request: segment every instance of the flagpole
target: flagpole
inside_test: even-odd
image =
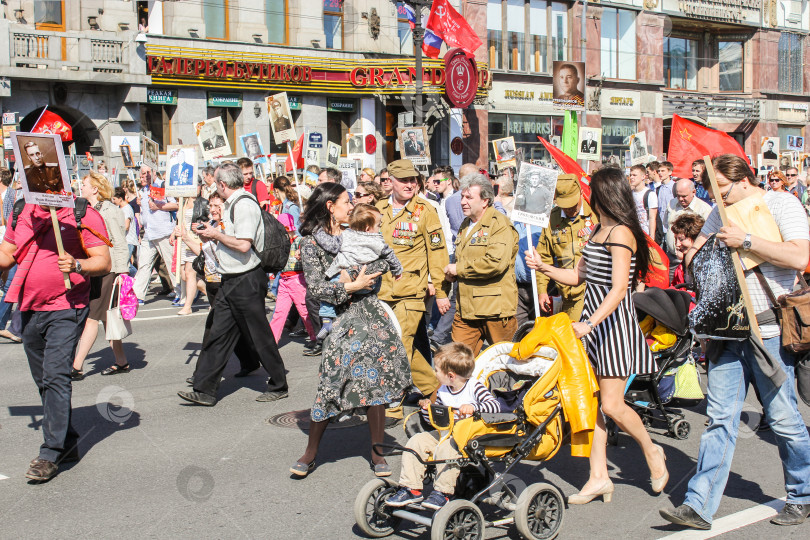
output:
[[[587,72],[586,45],[587,39],[586,34],[587,30],[586,21],[588,4],[588,0],[583,0],[583,7],[581,17],[581,26],[580,30],[581,34],[581,60],[584,66],[583,74],[584,104],[580,126],[587,127],[588,92],[587,85]],[[588,160],[583,160],[583,169],[587,174],[589,166]],[[577,142],[579,139],[577,136]]]
[[[415,63],[416,80],[415,82],[414,125],[419,126],[423,124],[423,109],[422,96],[423,92],[422,47],[424,36],[424,29],[422,26],[422,8],[432,4],[432,0],[409,0],[406,2],[414,8],[414,21],[413,36]]]

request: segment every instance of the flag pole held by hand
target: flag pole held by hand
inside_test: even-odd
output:
[[[182,239],[178,237],[175,240],[175,256],[176,264],[174,268],[175,274],[175,282],[180,284],[181,276],[180,268],[181,266],[181,251]],[[179,203],[178,220],[181,231],[184,226],[184,215],[185,211],[184,206],[184,197],[179,197]]]
[[[65,254],[58,220],[55,207],[49,205],[49,209],[52,221],[56,243],[59,256]],[[67,290],[71,290],[71,284],[69,274],[65,272],[63,272],[64,285]]]

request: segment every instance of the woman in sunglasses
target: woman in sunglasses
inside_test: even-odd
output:
[[[363,203],[367,204],[374,205],[380,200],[384,198],[383,192],[380,186],[373,181],[367,181],[365,182],[360,182],[355,191],[353,199],[355,204]]]
[[[785,175],[779,171],[771,171],[768,175],[768,189],[771,191],[782,192],[786,191],[785,187],[787,182]]]

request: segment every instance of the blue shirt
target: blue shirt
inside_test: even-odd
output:
[[[282,213],[287,213],[291,215],[293,219],[295,230],[297,231],[299,227],[300,209],[298,205],[288,199],[283,202],[282,209]]]
[[[523,284],[531,284],[531,270],[526,266],[525,253],[529,248],[526,225],[521,222],[515,222],[514,226],[519,235],[519,247],[515,263],[516,282]],[[532,230],[532,246],[536,247],[543,232],[542,228],[535,226]]]

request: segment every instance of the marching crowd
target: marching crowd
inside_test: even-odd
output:
[[[663,448],[653,443],[638,415],[623,399],[627,377],[657,369],[633,310],[631,294],[643,285],[650,263],[648,235],[668,254],[673,285],[689,280],[688,263],[710,235],[760,258],[765,281],[777,296],[793,288],[810,255],[807,213],[808,193],[795,168],[769,173],[765,188],[742,159],[727,154],[713,159],[720,193],[713,193],[702,162],[693,163],[693,179],[674,178],[668,161],[632,166],[628,173],[608,166],[592,174],[588,201],[576,175],[559,175],[548,227],[532,230],[509,219],[517,201],[512,170],[494,178],[474,164],[462,164],[457,176],[451,167],[438,167],[426,178],[406,159],[396,160],[379,172],[365,168],[353,193],[343,187],[339,170],[311,168],[319,182],[313,187],[281,175],[268,182],[255,177],[252,160],[243,158],[201,170],[196,197],[179,204],[172,198],[156,199],[150,188],[163,182],[159,172],[142,165],[137,187],[131,180],[114,189],[105,175],[94,171],[81,180],[78,194],[90,203],[83,217],[68,209],[58,210],[65,252],[58,256],[49,211],[29,205],[16,214],[10,172],[0,171],[4,236],[0,251],[0,268],[6,270],[0,314],[0,336],[23,345],[44,406],[43,444],[25,476],[34,481],[49,481],[62,463],[80,458],[70,417],[71,382],[84,378],[83,363],[105,318],[118,275],[132,274],[138,303],[147,302],[150,283],[159,280],[182,317],[204,293],[210,304],[200,357],[179,398],[199,405],[214,406],[223,372],[232,352],[240,362],[239,378],[261,367],[268,373],[267,388],[256,400],[268,403],[289,396],[286,372],[278,344],[283,332],[307,339],[304,355],[323,356],[306,449],[289,470],[301,478],[313,471],[321,438],[330,419],[357,408],[366,409],[372,445],[383,440],[386,410],[406,400],[451,404],[465,414],[492,406],[486,391],[466,385],[474,359],[484,345],[510,340],[520,326],[538,316],[564,311],[571,319],[576,338],[583,338],[599,384],[601,411],[639,443],[649,468],[653,492],[662,492],[669,479]],[[763,345],[776,360],[781,379],[757,363],[748,341],[708,347],[708,423],[684,505],[660,511],[667,521],[692,528],[709,529],[728,478],[743,402],[749,382],[757,388],[767,422],[776,438],[785,472],[786,506],[772,521],[785,525],[801,524],[810,513],[810,438],[798,409],[793,371],[797,358],[781,346],[778,325],[761,324]],[[752,196],[763,196],[782,236],[779,243],[737,226],[722,227],[713,203],[731,205]],[[599,414],[593,435],[589,480],[568,502],[581,505],[599,496],[609,502],[614,490],[607,467],[605,422]],[[453,494],[454,476],[446,474],[426,499],[421,496],[421,470],[404,462],[400,490],[389,502],[400,506],[420,502],[439,509]],[[100,373],[109,376],[130,371],[120,340],[110,341],[116,361]],[[756,276],[746,280],[758,314],[773,307]],[[278,239],[269,233],[284,228],[285,262],[272,274],[267,269]],[[377,477],[393,474],[384,457],[371,452],[372,469]],[[267,321],[265,298],[275,299],[275,311]],[[436,440],[415,441],[422,452]],[[541,313],[535,313],[534,275]],[[62,272],[68,275],[72,288],[65,289]]]

